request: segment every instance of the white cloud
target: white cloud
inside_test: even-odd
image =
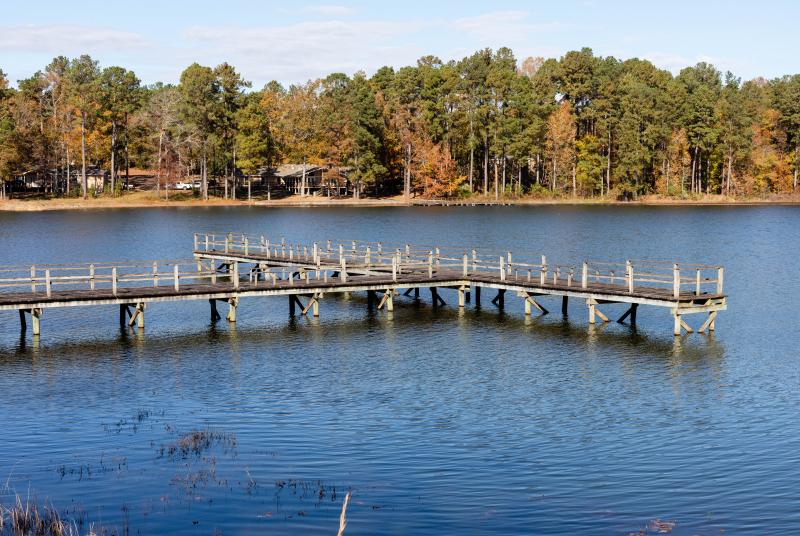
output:
[[[564,24],[556,22],[534,22],[531,18],[531,13],[524,11],[494,11],[475,16],[456,19],[449,25],[454,29],[462,32],[475,39],[479,40],[487,46],[501,44],[508,44],[531,41],[537,34],[565,28]]]
[[[323,5],[318,5],[306,6],[300,10],[303,13],[327,16],[336,16],[341,17],[355,14],[356,10],[350,6],[342,5],[334,5],[327,4]]]
[[[689,66],[693,66],[700,62],[704,62],[712,64],[719,70],[724,73],[726,71],[738,72],[743,70],[743,66],[740,62],[721,57],[714,57],[704,54],[700,54],[690,57],[679,54],[668,52],[652,52],[642,56],[646,59],[650,61],[659,68],[665,69],[675,74],[684,68]]]
[[[338,71],[350,73],[361,69],[369,71],[384,65],[413,62],[419,54],[416,46],[406,40],[423,27],[425,23],[370,21],[331,21],[309,21],[283,26],[245,27],[192,27],[185,30],[182,35],[191,45],[194,53],[206,62],[230,61],[248,77],[258,80],[302,80],[322,76]]]
[[[24,26],[0,27],[0,50],[5,50],[29,52],[48,52],[58,54],[66,54],[88,52],[100,50],[128,50],[147,45],[147,40],[135,33],[106,28],[78,25],[49,25],[39,26],[29,25]]]

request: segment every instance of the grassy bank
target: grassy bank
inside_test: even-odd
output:
[[[189,193],[171,193],[169,200],[157,196],[153,191],[138,191],[124,194],[118,197],[98,197],[85,200],[78,198],[49,198],[35,197],[0,201],[0,211],[20,211],[72,210],[126,208],[175,207],[238,206],[281,207],[335,206],[352,207],[407,206],[403,196],[355,199],[349,198],[305,197],[293,196],[277,199],[234,200],[212,197],[206,202]],[[700,196],[691,198],[673,198],[657,196],[643,196],[635,200],[623,201],[611,198],[535,197],[506,197],[495,200],[492,196],[486,197],[477,195],[468,198],[447,200],[412,198],[410,205],[424,206],[455,205],[668,205],[692,206],[699,205],[800,205],[800,195],[786,196],[773,196],[765,198],[737,198],[715,195]]]

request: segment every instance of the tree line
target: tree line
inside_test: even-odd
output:
[[[679,197],[713,194],[755,197],[796,191],[800,161],[800,75],[745,81],[704,62],[682,70],[675,76],[645,60],[595,56],[590,48],[569,52],[559,59],[527,58],[519,63],[509,48],[481,50],[458,61],[444,62],[433,56],[420,57],[415,66],[379,68],[370,78],[361,71],[352,76],[339,73],[287,87],[273,81],[257,91],[227,62],[212,68],[194,63],[184,70],[177,85],[158,83],[145,87],[133,71],[117,66],[102,68],[90,56],[60,57],[13,88],[0,70],[0,181],[5,183],[26,172],[51,173],[55,195],[77,195],[67,177],[78,174],[81,195],[87,196],[86,166],[103,166],[110,171],[110,195],[117,195],[129,166],[152,170],[159,191],[181,177],[200,177],[202,197],[207,198],[210,177],[225,183],[225,196],[238,177],[287,162],[344,168],[355,195],[490,196],[609,196],[630,198],[651,193]]]

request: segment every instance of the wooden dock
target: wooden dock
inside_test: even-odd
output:
[[[352,240],[329,240],[307,244],[289,243],[283,239],[227,233],[195,233],[192,260],[0,267],[0,310],[18,310],[23,331],[31,320],[33,336],[39,336],[44,309],[100,305],[119,305],[119,324],[143,329],[147,306],[165,301],[208,300],[213,322],[221,318],[216,305],[221,301],[228,305],[226,319],[234,323],[240,298],[272,295],[288,297],[290,314],[319,315],[321,302],[326,295],[366,292],[369,303],[391,312],[400,293],[419,301],[421,289],[428,289],[433,307],[447,305],[438,290],[455,289],[459,308],[471,302],[479,308],[483,289],[493,292],[492,305],[504,309],[508,292],[523,303],[525,314],[548,314],[543,298],[560,298],[561,312],[566,316],[569,298],[581,300],[587,307],[589,323],[610,321],[600,308],[610,304],[625,304],[625,310],[617,322],[628,321],[635,326],[639,305],[666,307],[673,318],[673,334],[691,333],[693,329],[683,317],[699,313],[707,315],[697,331],[714,330],[718,313],[728,308],[723,288],[724,269],[720,266],[633,260],[622,262],[586,261],[577,266],[549,263],[545,255],[525,256],[459,247],[421,246]]]

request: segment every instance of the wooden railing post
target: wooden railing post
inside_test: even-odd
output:
[[[505,260],[504,256],[501,255],[499,258],[499,262],[500,280],[502,281],[506,281]]]
[[[45,283],[46,295],[48,298],[51,297],[51,283],[50,270],[46,268],[45,273]]]
[[[317,242],[314,242],[313,245],[313,253],[312,251],[313,257],[313,262],[316,263],[317,263],[318,259],[318,246]]]
[[[193,233],[193,251],[197,251],[198,249],[198,235],[197,233]]]
[[[239,288],[239,274],[238,261],[234,261],[232,264],[231,279],[233,283],[234,288]]]
[[[472,268],[473,272],[477,272],[477,267],[478,263],[477,252],[475,249],[472,249]]]
[[[717,274],[717,294],[722,294],[723,292],[724,271],[724,267],[718,267]]]
[[[175,291],[179,291],[180,287],[179,280],[179,267],[176,263],[174,266],[173,272],[174,286]]]
[[[695,295],[700,295],[701,293],[701,270],[697,268],[696,273],[696,282]]]
[[[340,254],[340,278],[342,282],[346,282],[347,280],[346,265],[346,260],[343,254]],[[340,248],[342,247],[340,244]]]
[[[631,261],[627,259],[626,264],[626,276],[628,285],[628,289],[629,293],[634,293],[634,279],[633,266]]]
[[[544,285],[546,281],[546,277],[548,269],[545,256],[543,254],[542,258],[543,262],[540,269],[540,285]]]
[[[206,252],[209,251],[209,236],[207,233],[205,236],[205,250]]]
[[[465,278],[468,274],[468,255],[465,253],[463,257],[463,275]]]
[[[395,283],[397,280],[397,270],[398,266],[397,263],[397,259],[396,257],[392,257],[392,279]]]
[[[673,265],[673,297],[677,299],[680,295],[681,282],[680,281],[680,270],[677,263]]]
[[[32,265],[31,268],[30,272],[31,282],[31,290],[34,294],[36,291],[36,284],[35,280],[36,276],[36,269],[35,265]]]
[[[224,248],[224,252],[227,253],[229,252],[230,242],[230,237],[226,235],[225,240]]]
[[[428,263],[428,273],[429,277],[432,277],[433,273],[433,252],[429,250]]]
[[[367,246],[366,249],[364,260],[365,266],[366,264],[367,269],[369,269],[371,260],[371,250],[370,246]]]
[[[117,296],[117,282],[118,284],[117,278],[118,280],[117,267],[115,266],[113,267],[112,268],[112,291],[113,295]]]
[[[153,280],[153,286],[156,287],[158,286],[158,267],[157,262],[154,261],[152,266]]]
[[[90,264],[89,270],[90,288],[91,290],[95,290],[95,266],[94,264]]]
[[[587,288],[588,286],[588,263],[587,261],[583,261],[582,265],[581,286],[583,288]]]
[[[244,254],[247,255],[249,254],[249,240],[246,236],[243,241],[244,243]]]

